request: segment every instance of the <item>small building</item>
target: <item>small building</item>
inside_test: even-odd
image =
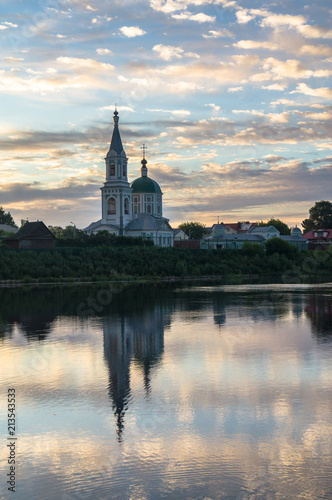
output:
[[[295,227],[291,229],[291,235],[281,235],[280,238],[290,243],[295,246],[299,250],[308,250],[308,242],[304,237],[300,228],[296,227]]]
[[[223,223],[212,225],[211,236],[204,238],[200,247],[202,249],[241,249],[245,242],[256,243],[265,246],[266,241],[274,237],[277,237],[290,243],[300,250],[305,250],[308,248],[307,241],[302,236],[301,230],[297,227],[292,229],[291,235],[280,235],[280,232],[273,226],[255,226],[247,231],[243,231],[238,233],[234,232],[227,232],[227,227],[225,227]]]
[[[182,230],[178,228],[174,229],[173,228],[174,238],[174,242],[178,241],[182,241],[190,239],[189,238],[189,236]]]
[[[264,246],[265,242],[264,237],[259,234],[241,233],[226,233],[226,229],[222,223],[218,224],[213,224],[212,229],[211,235],[203,239],[200,246],[201,249],[241,249],[245,242],[256,243]]]
[[[36,222],[28,222],[17,231],[17,233],[10,237],[5,240],[6,245],[10,248],[15,249],[47,249],[54,248],[55,246],[56,237],[53,234],[46,226],[41,220]]]
[[[265,241],[273,237],[280,237],[280,233],[274,226],[270,225],[271,226],[257,226],[253,228],[248,231],[248,234],[254,235],[262,237]]]
[[[156,217],[146,213],[137,213],[135,217],[126,227],[125,235],[135,237],[139,236],[145,239],[153,241],[156,246],[166,247],[173,246],[173,231],[167,219]]]
[[[303,235],[303,238],[307,240],[308,244],[308,250],[327,250],[332,244],[332,229],[313,229]]]

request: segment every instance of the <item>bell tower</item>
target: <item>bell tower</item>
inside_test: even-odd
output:
[[[105,158],[106,166],[106,181],[101,189],[102,193],[102,222],[119,227],[119,235],[123,235],[123,231],[126,226],[132,219],[132,190],[128,182],[127,173],[127,168],[128,160],[122,144],[118,123],[119,123],[119,113],[115,108],[113,119],[114,127],[109,150]]]

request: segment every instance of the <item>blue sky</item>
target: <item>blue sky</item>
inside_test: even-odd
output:
[[[169,217],[173,226],[185,220],[197,220],[210,225],[219,219],[225,222],[266,220],[273,215],[293,225],[302,221],[315,201],[331,199],[332,181],[331,125],[332,121],[332,53],[331,4],[323,0],[307,5],[297,0],[276,2],[217,0],[175,0],[113,1],[52,0],[28,1],[18,0],[14,3],[4,0],[0,7],[1,66],[0,73],[1,108],[0,120],[1,188],[0,205],[11,212],[18,224],[22,218],[43,220],[47,224],[66,226],[72,221],[81,228],[101,218],[100,191],[105,175],[104,159],[111,138],[114,103],[118,106],[122,139],[129,161],[130,181],[140,175],[141,145],[146,143],[149,175],[159,182],[164,193],[164,215]]]

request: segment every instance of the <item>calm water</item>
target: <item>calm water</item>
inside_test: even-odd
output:
[[[98,287],[19,289],[0,289],[1,451],[1,498],[62,500],[77,499],[332,499],[332,286],[251,286],[149,287],[119,286],[112,288],[105,285]],[[15,388],[17,401],[17,471],[16,494],[8,492],[5,480],[8,469],[6,398],[9,386]]]

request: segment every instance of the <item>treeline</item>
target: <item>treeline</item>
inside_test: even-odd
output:
[[[262,276],[287,274],[289,282],[304,282],[307,276],[319,275],[326,277],[332,274],[332,252],[301,252],[287,243],[277,238],[273,241],[267,242],[266,251],[260,245],[247,243],[242,250],[194,250],[140,246],[123,246],[68,248],[60,248],[52,250],[20,250],[0,249],[0,280],[21,280],[28,282],[32,280],[51,281],[74,280],[118,280],[130,277],[139,278],[164,277],[173,276],[178,277],[191,276],[189,277],[244,275],[257,275]]]

